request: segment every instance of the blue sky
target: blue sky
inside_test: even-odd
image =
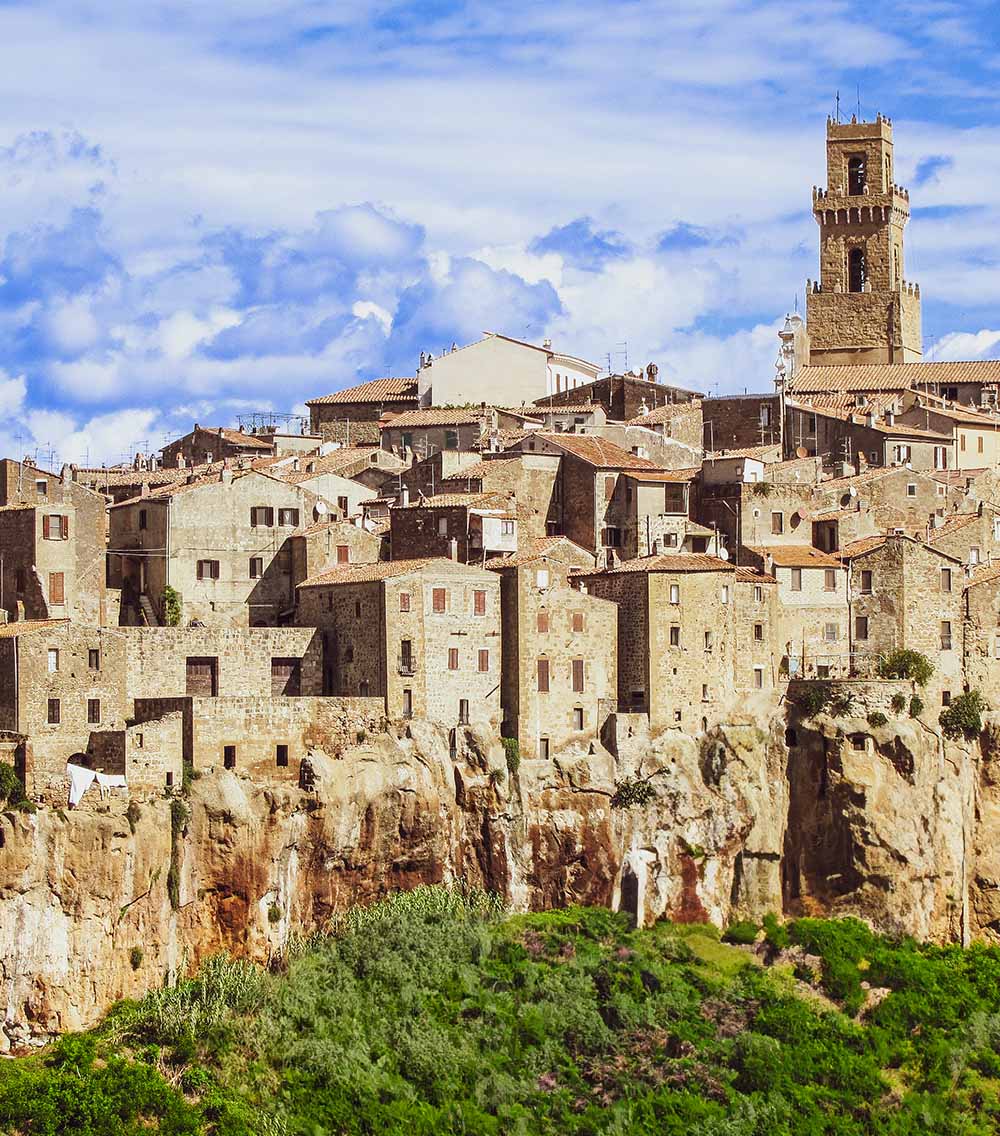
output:
[[[912,189],[905,276],[921,283],[928,358],[1000,357],[1000,93],[997,14],[989,3],[872,5],[668,0],[608,5],[584,0],[504,4],[217,0],[212,3],[0,2],[0,448],[9,453],[54,450],[56,460],[116,461],[141,441],[154,448],[192,423],[226,424],[248,409],[299,409],[304,399],[379,374],[413,374],[419,354],[496,329],[622,367],[655,360],[667,380],[720,392],[769,387],[779,322],[818,270],[810,187],[824,181],[824,124],[839,89],[843,111],[884,112],[895,121],[897,178]]]

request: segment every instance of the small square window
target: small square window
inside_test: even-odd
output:
[[[791,570],[791,591],[802,591],[802,569],[794,566]]]
[[[99,649],[92,648],[88,650],[88,666],[90,670],[99,671],[101,666],[101,654]]]
[[[860,594],[871,594],[873,589],[873,574],[871,570],[862,570],[860,573]]]
[[[263,557],[252,557],[249,561],[249,577],[252,579],[257,579],[263,576]]]
[[[581,732],[584,728],[584,711],[581,707],[576,707],[573,712],[574,722],[574,729]]]
[[[276,765],[279,767],[287,767],[289,763],[289,749],[288,744],[280,743],[276,745],[275,755],[276,753]]]
[[[941,700],[942,706],[948,707],[951,703],[951,694],[950,690],[942,690],[941,695]]]
[[[763,689],[763,667],[754,667],[753,672],[753,685],[754,689]]]
[[[908,497],[917,497],[917,485],[914,483],[908,483],[906,487],[906,493]]]
[[[224,764],[224,768],[231,769],[235,767],[236,763],[236,745],[225,745],[223,748]]]

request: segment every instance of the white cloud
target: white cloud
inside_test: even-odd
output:
[[[946,334],[936,341],[927,353],[927,361],[948,361],[1000,358],[1000,330],[983,329],[975,333],[954,332]]]
[[[18,414],[22,410],[27,391],[27,384],[24,376],[10,376],[0,367],[0,415],[7,417]]]

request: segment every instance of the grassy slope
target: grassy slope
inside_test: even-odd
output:
[[[422,889],[353,914],[329,937],[306,944],[278,976],[226,959],[213,960],[195,981],[116,1008],[97,1032],[64,1038],[44,1055],[0,1064],[0,1131],[120,1136],[130,1133],[305,1134],[535,1134],[647,1133],[722,1136],[886,1133],[984,1136],[1000,1129],[1000,950],[933,948],[881,940],[856,923],[803,920],[784,928],[769,920],[768,934],[777,949],[789,938],[823,960],[815,974],[802,963],[764,967],[748,951],[722,943],[710,928],[663,924],[634,933],[623,918],[597,908],[500,918],[484,899],[463,900],[440,889]],[[893,991],[857,1021],[830,1002],[856,1013],[866,996],[861,981]]]

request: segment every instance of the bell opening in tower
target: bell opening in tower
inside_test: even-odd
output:
[[[865,252],[864,248],[856,247],[850,250],[848,260],[848,284],[850,292],[863,292],[865,286],[867,269]]]

